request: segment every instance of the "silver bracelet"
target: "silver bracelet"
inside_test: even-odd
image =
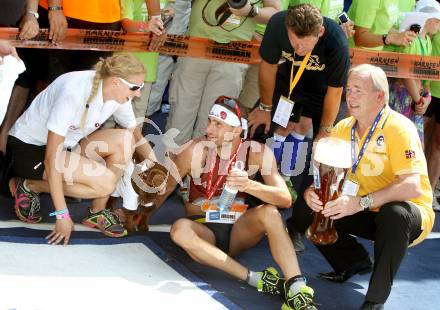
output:
[[[271,111],[272,109],[272,105],[266,105],[261,102],[259,104],[259,109],[265,111]]]
[[[271,108],[265,108],[260,105],[259,106],[259,110],[269,112],[273,111],[272,110]]]

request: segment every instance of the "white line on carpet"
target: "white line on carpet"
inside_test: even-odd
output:
[[[0,221],[0,228],[13,228],[22,227],[39,230],[51,230],[54,228],[54,224],[48,223],[43,223],[31,224],[22,222],[18,220],[12,220],[8,221]],[[149,227],[150,231],[155,232],[169,232],[171,226],[167,224],[161,224],[157,225],[150,225]],[[90,228],[81,224],[75,223],[75,231],[97,231],[96,229]]]

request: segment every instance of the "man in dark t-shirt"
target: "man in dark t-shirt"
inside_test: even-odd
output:
[[[276,14],[269,20],[260,49],[260,54],[262,58],[259,77],[261,99],[258,107],[249,114],[249,124],[252,136],[257,128],[263,123],[266,135],[270,130],[273,135],[272,147],[276,160],[287,183],[289,188],[293,187],[289,177],[301,171],[296,171],[296,167],[305,167],[303,175],[308,179],[303,180],[299,179],[295,181],[297,191],[301,196],[305,186],[309,186],[311,179],[306,174],[309,170],[309,162],[303,163],[298,162],[298,154],[308,153],[300,150],[307,143],[303,143],[308,130],[313,123],[313,135],[316,141],[329,135],[339,110],[342,92],[346,83],[349,66],[349,56],[348,43],[345,35],[338,24],[329,18],[321,16],[320,11],[316,8],[308,4],[302,4]],[[279,125],[273,121],[279,104],[286,106],[293,104],[292,111],[286,110],[282,113],[285,117],[285,126]],[[301,240],[288,220],[289,233],[294,241],[296,251],[303,251],[303,246]],[[282,153],[288,162],[286,166],[285,158],[281,161]],[[305,69],[301,75],[301,63]],[[287,100],[279,98],[282,96],[287,97]],[[294,86],[295,78],[299,78]]]
[[[249,125],[255,128],[264,123],[266,134],[269,129],[270,121],[274,115],[281,95],[287,97],[295,103],[289,121],[298,120],[301,115],[312,119],[314,132],[314,136],[320,138],[328,136],[338,112],[343,88],[346,82],[349,65],[349,55],[347,39],[337,23],[330,19],[321,16],[318,9],[308,4],[291,7],[286,11],[275,14],[269,21],[260,49],[262,60],[259,77],[261,100],[259,108],[255,109],[249,117]],[[311,55],[300,78],[289,97],[289,86],[299,70],[300,65],[304,58],[310,51]],[[292,61],[294,65],[294,70],[291,78]]]

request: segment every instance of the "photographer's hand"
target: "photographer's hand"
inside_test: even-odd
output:
[[[252,8],[249,1],[247,1],[246,5],[240,9],[235,9],[231,7],[230,8],[231,13],[235,15],[236,16],[248,16]]]

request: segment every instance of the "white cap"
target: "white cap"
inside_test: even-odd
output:
[[[245,133],[245,137],[247,136],[248,124],[246,119],[244,118],[240,118],[234,113],[225,107],[219,104],[214,104],[210,111],[209,116],[213,117],[231,126],[241,126]]]
[[[330,166],[338,168],[348,168],[352,166],[351,157],[351,148],[350,143],[344,140],[337,138],[331,137],[323,138],[318,141],[314,153],[314,160],[320,163]]]

